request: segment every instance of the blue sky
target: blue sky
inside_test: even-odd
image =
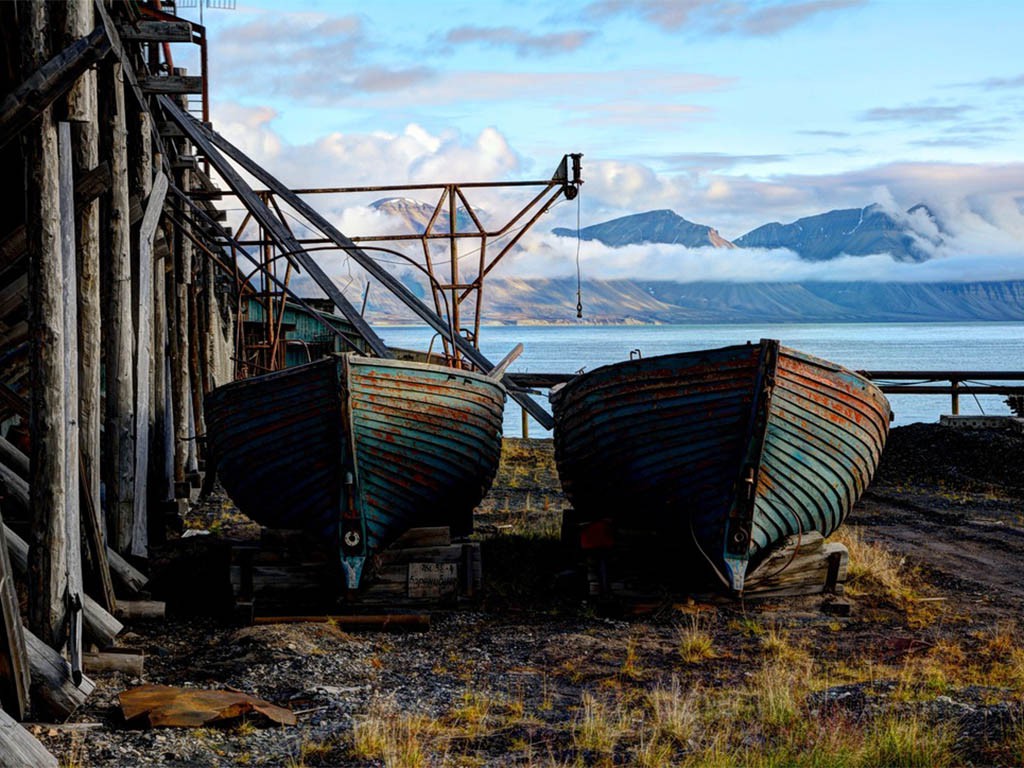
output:
[[[294,185],[379,183],[547,176],[564,152],[584,152],[583,224],[637,211],[668,207],[733,239],[761,223],[878,202],[901,211],[922,200],[943,214],[963,253],[1002,255],[992,272],[1022,271],[1024,228],[1024,55],[1019,36],[1024,27],[1024,3],[1015,1],[811,0],[795,2],[728,2],[724,0],[598,0],[579,2],[271,2],[239,0],[236,10],[204,10],[211,43],[210,74],[214,124]],[[196,8],[180,11],[196,19]]]

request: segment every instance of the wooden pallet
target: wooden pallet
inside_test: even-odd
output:
[[[259,546],[237,546],[232,552],[231,579],[237,612],[241,620],[249,620],[258,615],[337,612],[340,604],[347,610],[418,609],[454,605],[474,599],[480,594],[482,577],[479,542],[452,542],[449,527],[411,528],[386,550],[372,558],[365,566],[361,588],[353,593],[345,593],[337,556],[313,545],[299,532],[264,529]]]

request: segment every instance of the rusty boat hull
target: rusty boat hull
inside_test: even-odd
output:
[[[364,561],[413,526],[449,525],[458,536],[472,529],[472,512],[491,486],[500,458],[505,390],[501,382],[480,374],[429,364],[364,357],[350,354],[226,384],[206,396],[206,418],[209,443],[223,487],[242,513],[265,526],[306,530],[322,542],[338,548],[349,588],[359,585]]]
[[[551,395],[555,418],[555,452],[561,483],[581,522],[610,519],[622,527],[651,530],[678,539],[681,549],[706,565],[733,591],[743,591],[745,574],[786,537],[817,531],[826,537],[840,525],[872,478],[888,434],[891,409],[882,392],[865,377],[821,359],[782,346],[773,339],[758,343],[633,360],[599,368],[575,378]]]

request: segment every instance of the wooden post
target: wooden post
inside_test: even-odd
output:
[[[521,426],[522,438],[527,439],[529,436],[529,414],[525,408],[521,408]]]
[[[168,428],[172,410],[167,407],[170,395],[167,373],[167,324],[168,310],[166,284],[168,241],[163,228],[158,228],[154,241],[153,290],[154,301],[153,338],[154,412],[152,442],[150,500],[160,502],[172,500],[173,456],[168,466],[167,457],[168,449],[173,450],[173,445],[168,443]]]
[[[131,554],[144,556],[148,555],[147,524],[147,486],[150,440],[150,389],[152,329],[153,249],[155,235],[168,185],[166,176],[161,171],[152,187],[139,233],[139,277],[137,367],[136,454],[134,508]]]
[[[192,246],[190,239],[179,232],[175,236],[174,295],[175,317],[173,325],[174,335],[172,369],[172,397],[174,412],[174,448],[175,464],[174,479],[177,484],[185,481],[189,447],[189,417],[191,398],[189,384],[189,336],[188,285],[191,281]],[[179,189],[189,192],[189,170],[180,171]],[[183,227],[188,228],[187,222]]]
[[[106,323],[106,432],[108,462],[107,475],[107,509],[108,541],[117,552],[128,553],[131,544],[135,464],[134,383],[133,361],[134,339],[132,312],[132,279],[130,241],[130,211],[127,158],[127,134],[122,64],[116,61],[105,67],[106,83],[110,96],[106,118],[106,129],[109,135],[112,182],[109,209],[109,261],[110,289]]]
[[[952,415],[959,415],[959,386],[960,382],[955,379],[951,379],[951,405]]]
[[[64,409],[65,431],[65,480],[66,508],[64,517],[67,579],[67,607],[69,627],[69,651],[75,676],[81,675],[81,609],[84,591],[82,574],[81,537],[82,528],[79,508],[79,460],[77,358],[77,300],[75,210],[71,125],[62,121],[58,127],[59,163],[59,206],[61,221],[61,240],[63,288],[63,367],[65,375]]]
[[[63,328],[62,281],[57,134],[50,108],[45,109],[36,128],[25,135],[26,187],[26,216],[29,252],[29,297],[30,363],[32,382],[30,429],[32,437],[31,476],[31,539],[34,551],[29,578],[29,622],[45,643],[55,648],[60,646],[64,630],[66,574],[66,537],[65,518],[66,496]],[[48,59],[48,8],[46,3],[30,3],[25,8],[23,49],[26,73],[33,71]]]
[[[82,505],[85,511],[101,512],[100,486],[101,364],[100,254],[99,198],[78,208],[77,217],[78,363],[78,429],[83,480],[89,499]],[[80,177],[99,166],[99,140],[97,72],[91,69],[82,75],[67,96],[68,118],[71,122],[75,171]],[[95,29],[94,4],[88,0],[75,0],[67,5],[66,29],[69,37],[79,38]],[[96,525],[97,521],[87,520],[83,516],[83,524]]]
[[[0,653],[3,657],[2,672],[0,679],[0,704],[4,710],[13,714],[20,720],[24,720],[28,713],[30,680],[28,659],[13,572],[6,545],[2,522],[0,518],[0,615],[2,622],[0,629]]]

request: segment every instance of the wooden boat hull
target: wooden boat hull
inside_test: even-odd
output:
[[[500,457],[505,387],[483,375],[432,365],[347,355],[227,384],[207,396],[206,415],[210,446],[222,484],[239,509],[253,520],[272,527],[301,528],[338,547],[349,587],[358,586],[365,558],[382,549],[411,526],[450,525],[456,533],[468,533],[472,525],[472,511],[490,488]]]
[[[766,340],[759,343],[629,361],[604,367],[578,377],[553,394],[556,459],[564,489],[582,522],[609,518],[626,527],[652,529],[678,538],[683,549],[691,545],[733,591],[742,591],[745,573],[786,537],[817,531],[826,537],[839,526],[874,474],[888,431],[890,408],[880,390],[864,378],[841,367]]]

